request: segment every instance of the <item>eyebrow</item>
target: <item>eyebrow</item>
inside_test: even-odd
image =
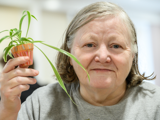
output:
[[[125,45],[128,45],[128,42],[125,40],[117,39],[117,37],[116,36],[112,36],[108,39],[110,39],[110,43],[111,42],[117,41]]]
[[[85,34],[82,38],[83,40],[83,37],[91,39],[97,41],[98,37],[96,37],[96,35],[89,33],[90,34]]]

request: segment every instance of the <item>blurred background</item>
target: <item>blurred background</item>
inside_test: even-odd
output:
[[[48,44],[58,47],[60,47],[63,41],[63,35],[68,25],[76,13],[82,8],[87,5],[99,1],[97,0],[0,0],[0,31],[13,28],[18,28],[19,23],[23,10],[28,10],[39,20],[37,21],[32,18],[30,30],[28,36],[33,38],[35,40],[41,40]],[[138,38],[139,56],[139,64],[141,73],[145,72],[147,76],[154,72],[157,76],[156,80],[150,82],[160,86],[160,26],[160,0],[102,0],[114,3],[120,6],[127,12],[134,24],[136,28]],[[41,86],[49,83],[54,82],[54,73],[51,67],[46,59],[39,50],[38,51],[35,47],[34,52],[34,63],[35,69],[39,70],[40,74],[37,77],[38,82]],[[37,44],[46,54],[54,64],[57,53],[55,50],[51,49],[39,44]],[[10,40],[4,40],[0,45],[0,58],[2,58],[3,53],[3,49],[6,47]],[[27,20],[23,22],[22,31],[22,36],[26,32],[27,26]],[[7,34],[4,33],[0,34],[0,38]],[[0,63],[0,72],[3,67]]]

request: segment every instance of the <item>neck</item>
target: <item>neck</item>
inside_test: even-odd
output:
[[[123,97],[125,93],[126,89],[126,83],[122,86],[117,88],[103,89],[95,89],[84,87],[81,85],[80,86],[80,93],[83,99],[89,103],[96,106],[109,106],[117,104]]]

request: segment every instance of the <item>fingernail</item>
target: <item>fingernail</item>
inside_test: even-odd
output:
[[[33,72],[37,75],[40,73],[37,71]]]

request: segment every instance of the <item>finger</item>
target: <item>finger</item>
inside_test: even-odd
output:
[[[15,96],[19,96],[22,92],[27,90],[31,87],[28,85],[20,85],[18,86],[17,86],[13,88],[12,87],[10,94],[11,92],[11,95]]]
[[[21,57],[19,57],[11,59],[7,62],[3,69],[3,72],[6,73],[14,69],[16,65],[17,66],[20,66],[18,65],[23,64],[27,62],[28,60],[29,62],[29,57],[25,56]]]
[[[28,68],[17,68],[5,74],[4,75],[4,79],[6,80],[10,80],[15,77],[19,76],[23,77],[30,76],[37,76],[39,73],[40,72],[34,69]]]
[[[17,95],[19,96],[18,97],[20,98],[21,97],[21,93]]]
[[[16,77],[6,83],[6,86],[9,86],[10,88],[11,89],[17,86],[22,85],[31,84],[35,84],[36,83],[36,79],[35,78],[23,77]]]
[[[6,98],[13,101],[18,97],[20,97],[20,94],[24,91],[28,90],[30,87],[29,85],[21,85],[17,86],[11,89],[8,89],[4,95],[5,95],[5,99]]]

